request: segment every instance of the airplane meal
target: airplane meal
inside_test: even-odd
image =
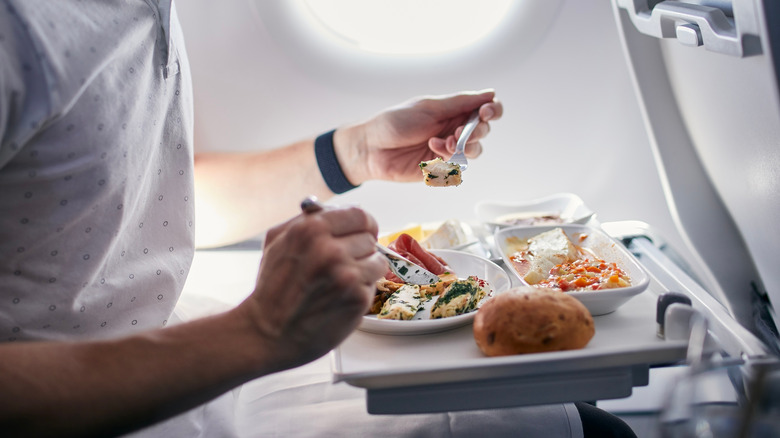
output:
[[[614,262],[607,262],[573,243],[561,228],[555,228],[526,239],[511,236],[506,239],[506,254],[513,267],[527,284],[564,291],[599,290],[631,286],[630,276]],[[585,236],[579,236],[584,240]]]
[[[482,305],[474,320],[473,332],[475,341],[482,352],[488,356],[498,356],[568,350],[584,348],[595,334],[594,321],[588,309],[578,300],[569,295],[548,289],[529,286],[522,286],[507,291],[496,296]]]
[[[476,310],[479,304],[491,291],[490,284],[474,275],[461,280],[442,259],[426,250],[414,238],[407,234],[402,234],[388,246],[402,256],[439,276],[439,281],[429,285],[408,285],[389,270],[376,284],[377,288],[374,301],[368,313],[376,315],[377,319],[410,320],[423,308],[423,304],[435,298],[436,300],[430,310],[429,319],[437,319],[460,315]]]

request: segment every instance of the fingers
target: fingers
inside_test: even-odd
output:
[[[491,89],[478,92],[466,92],[429,99],[429,103],[433,110],[434,110],[443,117],[454,118],[462,117],[464,121],[474,109],[479,108],[480,120],[483,122],[487,122],[500,119],[503,114],[503,106],[501,102],[495,98],[495,91]]]
[[[481,105],[480,110],[480,119],[485,122],[500,119],[503,114],[503,106],[501,102],[495,99],[490,102]]]
[[[334,237],[339,237],[359,233],[367,233],[374,236],[378,235],[378,225],[375,219],[360,208],[354,207],[335,207],[325,209],[315,215],[307,215],[315,224],[314,226],[321,226]]]
[[[340,236],[335,236],[328,231],[328,222],[318,215],[305,216],[290,225],[275,242],[265,247],[264,258],[270,264],[276,257],[280,257],[275,268],[265,265],[259,274],[272,275],[276,281],[281,279],[283,271],[291,273],[292,277],[283,282],[288,285],[298,283],[305,289],[312,287],[320,291],[317,295],[321,297],[329,296],[350,299],[344,295],[345,291],[360,287],[372,285],[387,271],[387,262],[375,251],[376,235],[368,232],[354,232]],[[361,303],[364,297],[357,297]],[[280,270],[283,265],[287,267]]]
[[[374,218],[358,207],[323,207],[315,200],[307,199],[301,205],[303,212],[300,223],[294,225],[290,233],[304,235],[303,241],[308,250],[318,254],[324,265],[329,266],[348,265],[354,262],[359,265],[360,282],[366,284],[373,284],[386,270],[385,264],[381,258],[377,259],[375,246],[378,226]]]
[[[465,117],[476,108],[494,101],[495,97],[495,91],[490,89],[474,92],[463,92],[455,94],[430,98],[428,102],[438,114],[446,118],[457,117],[461,115]],[[483,110],[486,111],[486,116],[495,109],[491,107],[487,107]]]
[[[479,107],[480,122],[470,136],[466,145],[465,152],[468,157],[473,158],[478,157],[482,152],[482,145],[480,141],[490,133],[490,121],[499,120],[503,115],[503,104],[495,98],[495,94],[491,89],[483,92],[473,93],[463,93],[442,98],[440,103],[447,108],[446,112],[455,119],[462,118],[464,122],[466,117],[475,107]],[[457,141],[463,130],[464,124],[457,126],[453,132],[445,137],[431,137],[428,142],[429,149],[437,155],[444,157],[449,157],[454,153]],[[454,114],[449,111],[460,111]]]
[[[457,137],[456,135],[450,135],[444,139],[438,138],[431,138],[428,144],[431,151],[438,156],[447,158],[453,155],[456,149]],[[482,144],[478,140],[486,135],[476,136],[477,140],[474,140],[475,134],[472,135],[466,145],[464,152],[470,158],[475,158],[482,154],[483,149]]]
[[[376,241],[373,236],[367,233],[362,233],[358,234],[350,234],[334,240],[337,242],[338,248],[333,247],[332,251],[337,253],[333,257],[337,263],[343,259],[353,259],[357,260],[367,258],[373,255],[376,251]]]
[[[309,256],[302,250],[297,254],[304,254],[306,265],[300,267],[299,274],[304,283],[315,286],[316,300],[324,300],[326,305],[332,305],[328,301],[338,300],[353,303],[358,309],[357,314],[362,315],[367,309],[376,287],[375,283],[387,270],[387,262],[379,253],[375,251],[373,243],[365,238],[362,242],[353,236],[347,238],[337,239],[317,239],[311,243],[307,249]],[[368,288],[370,292],[364,289]]]
[[[282,369],[298,365],[326,353],[352,332],[372,303],[376,287],[375,282],[387,271],[387,261],[375,250],[376,234],[376,222],[369,214],[357,208],[325,208],[321,210],[309,207],[307,211],[270,231],[271,239],[266,241],[254,293],[241,305],[252,315],[262,341],[268,344],[270,349],[279,353],[274,360],[273,369]]]
[[[469,137],[467,144],[475,142],[484,137],[490,132],[490,125],[486,122],[480,122]],[[457,143],[457,139],[461,136],[465,125],[460,125],[455,131],[453,137]]]
[[[337,236],[359,232],[367,231],[375,235],[378,231],[378,226],[374,218],[361,209],[354,207],[326,207],[321,204],[315,196],[308,196],[300,204],[303,214],[306,215],[322,212],[321,217],[324,218],[331,227],[330,230]]]
[[[361,277],[360,278],[361,284],[369,288],[366,293],[368,300],[368,306],[363,307],[362,312],[366,311],[370,305],[376,291],[376,281],[380,279],[387,272],[388,266],[387,260],[381,254],[374,250],[372,250],[371,254],[367,257],[358,260],[357,267],[357,271]]]

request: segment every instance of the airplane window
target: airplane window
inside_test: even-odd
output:
[[[389,54],[422,54],[441,53],[467,46],[488,34],[503,20],[510,8],[512,0],[489,0],[481,2],[470,0],[376,0],[372,1],[358,0],[303,0],[312,15],[321,22],[326,29],[340,37],[343,43],[355,46],[369,52]]]
[[[368,90],[376,94],[378,81],[383,84],[382,90],[389,92],[395,84],[413,84],[420,89],[433,90],[463,87],[463,79],[508,70],[525,61],[526,56],[535,50],[551,28],[564,0],[529,1],[525,0],[244,0],[251,4],[260,29],[270,37],[270,41],[297,70],[319,82],[351,90]],[[264,56],[250,45],[247,53]]]

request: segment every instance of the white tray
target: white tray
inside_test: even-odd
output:
[[[646,385],[649,365],[673,363],[684,359],[688,342],[658,339],[655,315],[657,296],[666,290],[652,280],[646,292],[635,297],[612,313],[594,318],[597,334],[583,350],[499,357],[485,357],[475,344],[471,325],[436,334],[413,336],[387,336],[356,331],[331,354],[334,379],[367,389],[367,404],[369,413],[398,414],[491,408],[583,400],[592,400],[628,397],[633,386]]]

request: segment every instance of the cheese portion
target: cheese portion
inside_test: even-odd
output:
[[[450,162],[446,162],[440,158],[437,158],[429,161],[424,161],[419,164],[424,177],[425,184],[429,186],[436,187],[457,186],[462,183],[460,165]]]
[[[470,312],[476,308],[478,304],[487,294],[486,283],[474,276],[470,276],[465,280],[458,280],[452,283],[443,293],[436,302],[431,310],[431,319],[437,319],[459,315]]]
[[[528,240],[529,245],[526,254],[522,257],[529,262],[528,272],[524,274],[523,278],[529,284],[536,284],[548,278],[551,269],[557,265],[569,262],[578,259],[578,254],[577,249],[560,227],[555,229],[545,232],[533,237]]]
[[[442,249],[451,248],[466,243],[466,235],[462,225],[460,222],[454,219],[450,219],[442,223],[435,231],[434,231],[422,241],[420,242],[423,247],[427,249]]]
[[[385,302],[381,310],[377,316],[378,319],[405,320],[411,320],[419,309],[422,301],[420,293],[420,287],[416,285],[404,285],[392,294]]]

